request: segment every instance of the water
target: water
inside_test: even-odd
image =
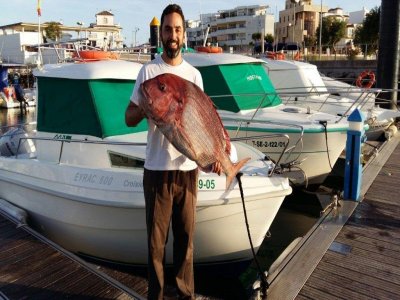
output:
[[[15,126],[20,124],[24,124],[34,122],[36,121],[36,111],[35,107],[29,107],[25,110],[27,111],[22,111],[22,110],[18,108],[10,109],[0,109],[0,127],[2,127],[3,132],[7,130],[8,129],[4,127],[11,126]]]
[[[266,237],[261,246],[257,254],[257,258],[263,271],[268,270],[271,265],[282,252],[294,239],[304,236],[315,223],[318,219],[321,208],[320,203],[307,194],[295,191],[293,194],[286,198],[270,228],[270,236]],[[248,298],[249,292],[249,288],[257,278],[258,271],[254,262],[249,266],[244,268],[242,272],[238,274],[237,270],[228,267],[219,267],[217,270],[209,268],[195,268],[195,279],[196,293],[211,299],[244,299]],[[18,109],[6,109],[0,110],[0,124],[4,133],[8,129],[3,127],[24,124],[36,121],[36,109],[30,106],[25,112]],[[119,266],[112,266],[117,270],[121,267]],[[130,273],[135,274],[134,268]]]

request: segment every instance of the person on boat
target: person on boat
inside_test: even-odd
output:
[[[143,184],[146,207],[146,215],[148,246],[148,276],[149,282],[148,299],[163,299],[164,277],[165,245],[168,239],[168,232],[171,219],[174,239],[173,247],[174,269],[175,282],[179,299],[194,299],[193,252],[193,242],[197,195],[197,186],[198,170],[197,165],[175,149],[158,129],[151,120],[147,120],[148,126],[146,157],[144,168]],[[172,73],[196,84],[203,90],[203,82],[200,72],[183,59],[181,51],[184,44],[185,30],[184,14],[178,4],[170,4],[164,10],[161,17],[161,25],[160,34],[163,47],[163,53],[150,62],[143,66],[138,75],[131,98],[124,117],[128,126],[135,126],[146,116],[139,106],[140,94],[139,90],[141,83],[163,73]],[[220,175],[222,171],[221,163],[214,163],[212,171]]]

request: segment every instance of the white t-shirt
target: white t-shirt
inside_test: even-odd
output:
[[[197,164],[179,152],[165,137],[158,129],[152,121],[148,119],[148,129],[145,168],[151,170],[177,170],[188,171],[197,168]],[[164,62],[160,54],[155,59],[143,66],[140,71],[137,78],[131,98],[131,101],[137,105],[139,104],[139,99],[140,95],[139,91],[141,83],[164,73],[171,73],[179,76],[198,85],[203,91],[203,82],[200,72],[188,63],[183,60],[181,64],[176,66],[172,66]]]

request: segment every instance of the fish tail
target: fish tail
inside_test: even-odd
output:
[[[226,190],[228,190],[228,189],[232,183],[232,182],[236,175],[240,170],[251,158],[245,158],[234,164],[232,169],[226,177]]]

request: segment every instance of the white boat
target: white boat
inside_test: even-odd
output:
[[[379,107],[376,102],[376,93],[380,92],[376,89],[363,89],[344,83],[334,82],[322,77],[315,65],[303,62],[286,60],[272,60],[267,58],[263,58],[267,72],[278,93],[282,96],[284,103],[294,105],[332,114],[348,117],[355,108],[359,108],[366,116],[366,122],[369,126],[366,133],[369,140],[376,140],[393,123],[395,118],[400,116],[400,112]]]
[[[147,127],[145,120],[136,127],[126,127],[125,122],[125,112],[140,65],[134,62],[118,61],[98,61],[100,62],[47,65],[33,73],[37,77],[38,93],[37,120],[36,135],[26,140],[27,134],[22,132],[7,133],[0,141],[0,197],[14,205],[27,211],[32,225],[46,236],[70,251],[116,262],[139,264],[147,264],[147,245],[144,201],[142,181]],[[196,263],[229,263],[251,260],[252,256],[243,215],[243,209],[237,180],[229,190],[225,192],[225,176],[203,173],[199,176],[194,259]],[[291,188],[286,177],[269,173],[275,168],[273,162],[263,159],[263,154],[246,144],[234,142],[239,157],[252,157],[251,161],[242,169],[242,181],[252,240],[256,251],[261,244],[286,195],[291,194]],[[172,235],[167,247],[167,264],[172,262]]]
[[[0,93],[0,108],[6,109],[17,108],[21,108],[21,103],[17,99],[14,87],[13,86],[9,86],[4,88],[3,89]],[[24,98],[26,99],[26,103],[22,105],[24,106],[25,104],[29,107],[36,106],[36,99],[34,91],[29,89],[29,92],[27,89],[26,92],[28,97]]]
[[[258,140],[249,140],[248,142],[277,162],[286,176],[288,176],[293,184],[304,186],[321,184],[331,171],[333,166],[345,147],[348,122],[340,117],[295,106],[290,106],[283,104],[263,67],[264,61],[242,55],[226,54],[186,53],[183,58],[199,69],[202,74],[205,92],[209,95],[216,105],[223,122],[231,137],[248,137],[260,135],[260,133],[277,133],[289,136],[289,144],[281,138]],[[282,157],[280,155],[283,150],[286,151]]]
[[[34,89],[22,89],[20,84],[10,85],[8,81],[8,69],[14,65],[4,65],[0,64],[0,108],[8,109],[9,108],[20,108],[21,106],[21,101],[24,97],[24,103],[22,103],[23,106],[36,106],[36,99]],[[19,92],[20,97],[17,96],[17,92]]]

